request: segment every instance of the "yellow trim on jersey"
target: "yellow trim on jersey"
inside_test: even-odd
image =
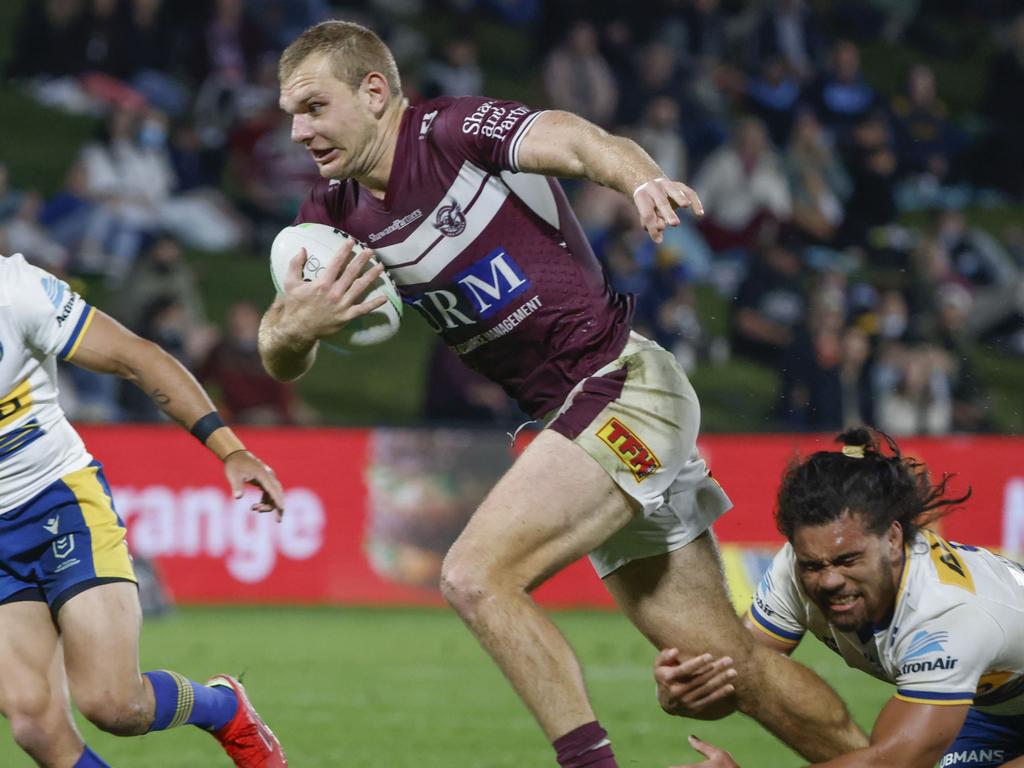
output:
[[[930,699],[913,697],[898,693],[893,696],[899,700],[911,703],[941,706],[958,706],[967,705],[969,706],[973,704],[973,698],[958,699],[952,700]]]
[[[33,404],[30,381],[26,378],[8,393],[0,397],[0,429],[9,425],[25,414],[23,412]]]
[[[1019,672],[998,670],[988,672],[980,677],[977,687],[976,696],[981,696],[989,694],[1000,688],[1015,678],[1019,676]]]
[[[112,504],[112,499],[107,495],[98,479],[98,467],[89,466],[60,478],[77,499],[91,538],[93,566],[96,578],[119,578],[136,581],[125,539],[127,530],[120,525]]]
[[[781,636],[763,625],[756,617],[750,609],[748,609],[746,616],[754,627],[774,639],[778,641],[794,647],[800,644],[800,640],[795,640]]]
[[[91,306],[87,310],[87,315],[79,331],[72,347],[63,359],[69,361],[73,358],[93,319],[96,311],[95,307]]]
[[[964,589],[973,594],[975,593],[975,586],[970,571],[962,558],[958,556],[946,541],[930,530],[924,530],[924,535],[929,544],[929,552],[939,579],[942,583]]]
[[[722,545],[720,552],[724,571],[734,606],[738,609],[744,606],[749,606],[754,596],[754,589],[743,562],[743,553],[740,547],[733,545]]]

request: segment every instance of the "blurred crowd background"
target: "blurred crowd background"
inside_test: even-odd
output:
[[[273,296],[266,264],[270,239],[291,220],[317,172],[303,149],[289,142],[289,122],[277,107],[276,56],[303,28],[329,17],[357,20],[376,29],[395,51],[409,99],[480,94],[572,111],[642,144],[670,176],[696,188],[709,214],[699,222],[688,217],[656,247],[639,228],[629,199],[590,184],[565,183],[579,217],[615,288],[638,294],[637,329],[671,349],[693,378],[704,405],[704,429],[826,431],[867,422],[895,435],[1024,430],[1024,12],[1013,0],[759,0],[646,0],[642,2],[487,0],[33,0],[4,3],[0,105],[6,123],[0,143],[0,253],[24,252],[28,259],[71,280],[90,300],[179,358],[210,388],[232,420],[257,424],[487,422],[513,425],[525,419],[496,387],[463,370],[411,313],[392,349],[326,361],[295,389],[263,375],[255,345],[260,314]],[[120,382],[62,368],[64,404],[75,419],[93,421],[150,421],[160,417],[148,400]]]

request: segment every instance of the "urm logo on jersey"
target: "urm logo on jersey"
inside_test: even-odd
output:
[[[409,301],[422,314],[436,332],[474,325],[480,321],[491,317],[530,288],[531,282],[511,256],[502,248],[497,248],[462,272],[455,275],[453,283],[442,289],[427,290]]]

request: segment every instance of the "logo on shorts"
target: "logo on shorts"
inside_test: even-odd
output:
[[[449,198],[449,202],[439,208],[435,216],[433,226],[437,229],[444,235],[450,237],[455,237],[463,233],[466,228],[466,218],[460,207],[458,202],[453,198]]]
[[[48,519],[47,522],[41,526],[52,535],[57,535],[59,528],[59,523],[60,519],[59,514],[53,518]]]
[[[661,467],[660,462],[653,452],[627,427],[616,418],[611,418],[597,433],[598,437],[606,444],[627,467],[638,483]]]
[[[52,549],[55,557],[59,559],[64,559],[74,551],[75,545],[74,534],[68,534],[55,540],[52,544]]]

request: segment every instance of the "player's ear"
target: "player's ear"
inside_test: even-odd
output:
[[[895,560],[899,559],[903,548],[904,540],[904,529],[899,521],[893,520],[887,532],[887,541],[890,547],[890,556]]]
[[[380,72],[370,72],[363,79],[359,91],[361,97],[374,115],[379,117],[386,109],[392,98],[392,92],[386,78]]]

